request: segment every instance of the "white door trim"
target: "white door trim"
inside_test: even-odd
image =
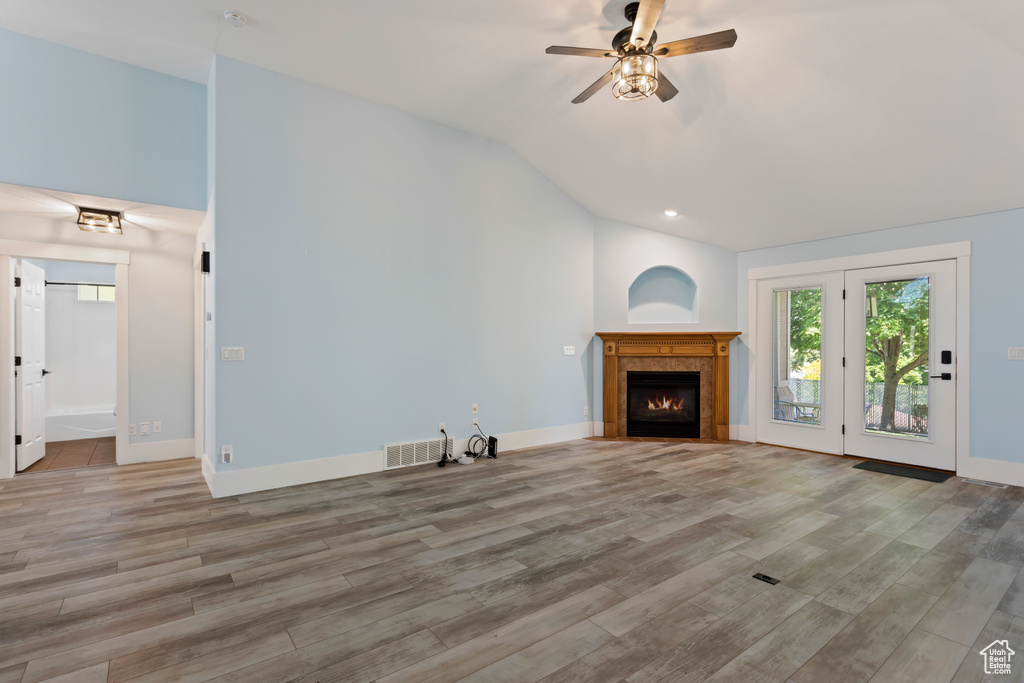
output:
[[[971,242],[966,241],[882,252],[748,269],[748,320],[749,338],[747,342],[750,358],[748,369],[747,426],[738,430],[741,438],[757,443],[756,423],[757,328],[756,324],[757,280],[840,270],[847,270],[953,259],[957,260],[956,296],[957,304],[956,333],[957,337],[956,470],[962,476],[975,476],[972,472],[984,472],[990,480],[1011,483],[1011,479],[1019,481],[1019,477],[1010,471],[1016,464],[970,457],[970,373],[970,264]]]
[[[4,321],[6,333],[0,334],[0,436],[0,479],[13,477],[15,473],[15,431],[14,316],[13,257],[115,264],[115,300],[117,369],[116,388],[117,411],[115,445],[118,464],[128,456],[129,394],[129,289],[128,266],[130,262],[130,252],[126,250],[106,249],[59,244],[40,243],[11,240],[0,240],[0,321]]]
[[[932,261],[956,259],[971,256],[971,241],[935,245],[818,260],[754,268],[748,269],[748,280],[754,280],[810,274],[826,272],[908,264]]]

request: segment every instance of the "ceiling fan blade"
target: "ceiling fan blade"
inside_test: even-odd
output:
[[[666,102],[670,100],[678,94],[677,88],[665,77],[664,72],[660,72],[658,76],[658,86],[655,93],[662,102]]]
[[[589,87],[574,99],[572,101],[573,104],[578,104],[584,102],[612,81],[614,66],[613,69],[609,70]]]
[[[653,54],[659,57],[669,57],[721,49],[730,48],[736,43],[737,35],[734,29],[724,31],[662,44],[655,49]]]
[[[561,46],[550,46],[544,51],[548,54],[555,54],[592,57],[619,57],[616,52],[603,49],[573,47]]]
[[[656,24],[663,10],[665,0],[641,0],[633,25],[633,29],[630,42],[637,47],[643,47],[649,43]]]

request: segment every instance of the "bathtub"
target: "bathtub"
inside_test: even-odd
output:
[[[74,409],[58,411],[46,414],[46,442],[75,440],[114,436],[116,431],[116,424],[115,407]]]

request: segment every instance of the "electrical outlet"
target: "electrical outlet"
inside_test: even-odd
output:
[[[472,423],[474,428],[477,428],[478,426],[478,419],[474,417]]]
[[[472,405],[472,414],[476,415],[477,413],[478,415],[478,404],[474,403]]]
[[[584,417],[588,416],[589,414],[589,407],[584,405],[583,412]]]
[[[150,431],[150,422],[139,422],[140,430],[140,435],[149,435]]]
[[[223,445],[221,448],[221,462],[224,464],[229,464],[232,462],[233,454],[233,447],[230,445]]]
[[[575,356],[575,346],[563,346],[563,356]]]
[[[154,421],[153,424],[153,433],[161,433],[162,431],[162,423],[159,421]]]
[[[137,429],[136,424],[132,423],[130,424],[129,425],[129,436],[135,436],[137,432]]]
[[[1008,360],[1024,360],[1024,347],[1008,347],[1008,352],[1007,356]]]
[[[445,424],[444,422],[440,422],[439,425],[439,432],[445,430]]]

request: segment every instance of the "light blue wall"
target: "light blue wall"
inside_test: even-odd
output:
[[[203,85],[0,29],[0,157],[0,182],[147,203],[199,210],[206,210],[206,89]]]
[[[595,219],[594,246],[594,310],[596,332],[737,331],[735,310],[737,279],[737,255],[733,252],[705,244],[604,219]],[[628,323],[628,289],[642,273],[656,266],[668,266],[685,272],[697,287],[697,321],[689,323]],[[590,344],[593,380],[593,395],[600,397],[603,391],[603,363],[599,342]],[[593,413],[595,423],[603,420],[603,401],[595,400]]]
[[[587,355],[562,356],[563,344],[585,349],[593,334],[593,218],[507,146],[219,56],[214,66],[215,168],[216,333],[218,346],[245,346],[244,362],[217,362],[217,443],[234,445],[234,469],[378,450],[386,443],[434,437],[442,420],[455,437],[471,434],[471,403],[479,403],[481,425],[488,433],[505,433],[585,422],[582,409],[589,403]]]
[[[737,280],[738,303],[737,316],[741,328],[746,334],[748,326],[748,296],[747,275],[749,268],[963,241],[972,242],[971,269],[971,358],[971,456],[1024,463],[1024,422],[1020,418],[1020,410],[1024,403],[1024,362],[1007,361],[1007,346],[1024,346],[1024,289],[1019,286],[1024,257],[1024,208],[863,234],[740,253]],[[731,370],[731,419],[734,424],[747,425],[749,347],[745,335],[734,349]]]
[[[641,323],[689,323],[699,320],[697,301],[697,287],[691,278],[680,270],[665,266],[658,266],[645,271],[633,282],[628,291],[628,317],[630,324]]]

